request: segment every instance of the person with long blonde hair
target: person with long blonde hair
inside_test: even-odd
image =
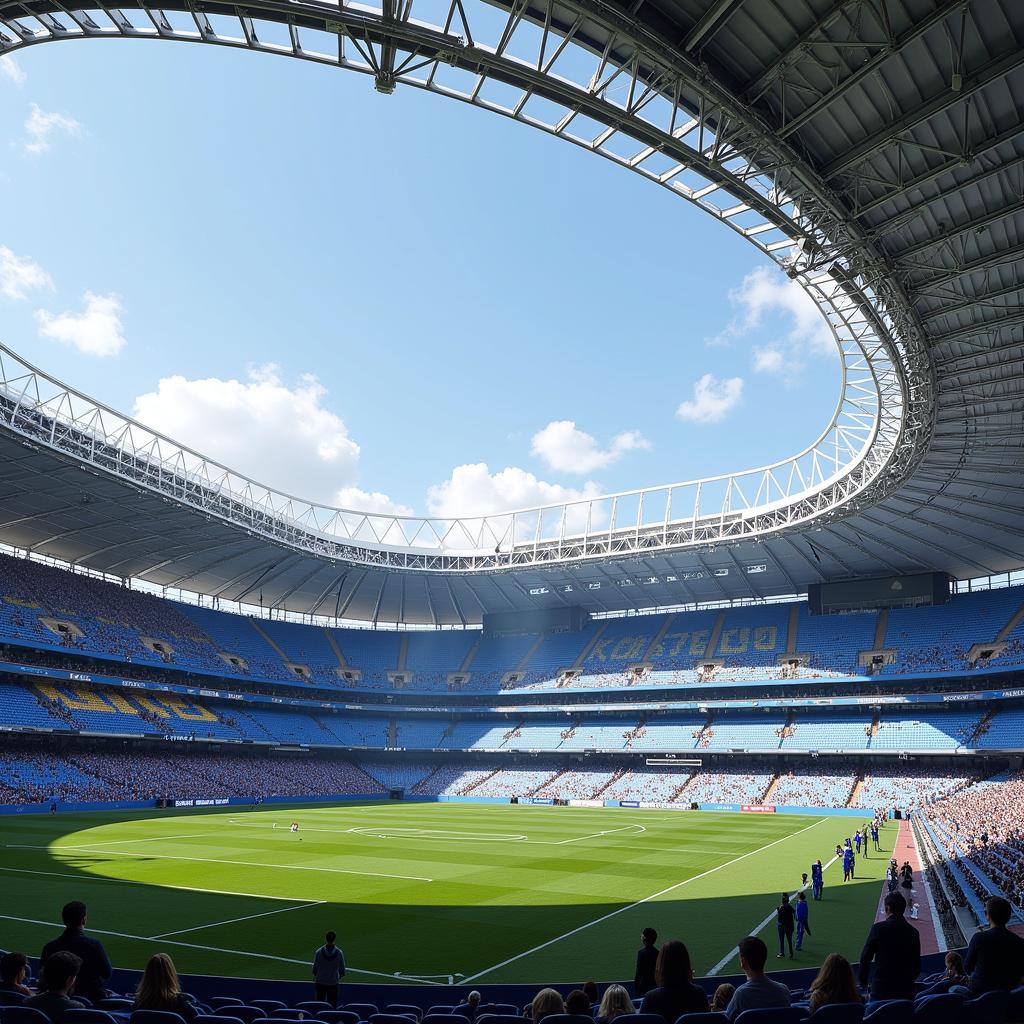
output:
[[[136,991],[133,1008],[138,1009],[167,1011],[179,1014],[189,1023],[198,1015],[198,1010],[182,990],[174,963],[167,953],[157,953],[151,957],[145,968]]]
[[[811,984],[809,992],[809,1008],[812,1014],[820,1007],[826,1005],[862,1002],[853,970],[848,960],[839,954],[831,953],[825,960],[817,976]]]
[[[601,1001],[596,1019],[597,1024],[611,1024],[619,1016],[636,1013],[635,1008],[626,990],[622,985],[614,984],[607,988]]]

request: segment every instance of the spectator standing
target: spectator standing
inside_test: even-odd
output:
[[[852,967],[845,957],[834,953],[828,956],[810,987],[809,994],[809,1008],[812,1014],[821,1007],[827,1005],[862,1002]]]
[[[152,1010],[178,1013],[188,1024],[198,1015],[198,1009],[182,990],[174,963],[167,953],[157,953],[150,958],[144,970],[134,997],[133,1010]]]
[[[760,938],[748,936],[740,941],[739,948],[740,967],[748,980],[737,988],[725,1012],[732,1022],[743,1012],[752,1009],[790,1007],[791,997],[788,987],[767,977],[764,970],[768,954],[767,946]]]
[[[905,920],[906,900],[899,892],[891,892],[884,898],[885,920],[874,924],[870,930],[860,958],[860,985],[867,986],[870,976],[870,995],[872,1001],[895,999],[913,999],[915,995],[914,983],[920,972],[920,936],[916,929]]]
[[[82,963],[81,959],[71,952],[62,950],[54,953],[44,961],[39,993],[26,999],[23,1005],[40,1011],[46,1015],[53,1024],[61,1024],[66,1010],[86,1008],[84,1003],[69,996],[75,985]]]
[[[796,915],[796,950],[800,952],[805,934],[810,937],[811,933],[809,926],[809,905],[806,899],[806,893],[802,890],[798,895],[795,911]]]
[[[32,990],[24,983],[28,976],[28,961],[25,954],[18,952],[9,952],[0,957],[0,992],[14,993],[28,996],[32,994]]]
[[[795,924],[795,913],[788,894],[784,893],[782,897],[782,901],[777,910],[777,929],[779,941],[779,952],[776,958],[784,958],[786,944],[788,943],[790,959],[794,957],[793,946],[793,935]]]
[[[80,960],[76,985],[76,993],[94,1003],[105,998],[107,994],[105,984],[111,976],[112,968],[102,943],[86,935],[87,906],[79,901],[71,901],[63,907],[61,914],[65,929],[62,935],[46,944],[41,952],[40,961],[45,965],[53,954],[59,952],[70,952]]]
[[[1011,907],[1008,901],[1000,897],[991,897],[986,901],[985,908],[989,927],[971,937],[964,963],[965,970],[970,974],[969,990],[972,996],[976,997],[990,991],[1008,991],[1020,984],[1024,968],[1024,939],[1008,930],[1007,925],[1011,915]]]
[[[693,982],[693,971],[690,955],[685,944],[677,939],[664,942],[659,952],[655,972],[656,987],[645,995],[640,1012],[658,1014],[662,1016],[668,1024],[673,1024],[682,1014],[706,1012],[708,1008],[708,999],[704,990]]]
[[[624,987],[616,984],[607,988],[601,1001],[596,1019],[596,1024],[611,1024],[617,1017],[635,1013],[635,1007]]]
[[[337,1007],[340,979],[346,974],[346,966],[343,952],[336,945],[336,932],[328,931],[325,936],[325,943],[316,952],[313,964],[313,971],[316,999],[328,1002],[333,1007]]]
[[[641,936],[642,948],[637,952],[634,983],[634,993],[639,998],[655,987],[655,970],[658,958],[657,939],[657,931],[653,928],[648,927],[643,929]]]

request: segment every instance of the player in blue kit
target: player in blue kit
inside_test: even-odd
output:
[[[820,858],[811,867],[812,890],[814,900],[819,901],[822,899],[823,884],[823,868]]]
[[[859,855],[861,850],[861,844],[862,840],[861,831],[858,829],[855,833],[854,840],[854,844],[857,856]]]
[[[844,882],[853,878],[854,862],[854,855],[851,847],[846,847],[843,854],[843,868]]]
[[[801,891],[798,896],[796,907],[796,950],[801,951],[804,934],[811,936],[811,931],[809,927],[809,905],[807,902],[805,892]]]

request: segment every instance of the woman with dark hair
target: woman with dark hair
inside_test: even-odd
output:
[[[655,970],[656,988],[645,994],[640,1012],[658,1014],[662,1016],[668,1024],[672,1024],[685,1013],[708,1012],[708,1000],[705,991],[693,982],[693,970],[687,946],[679,940],[669,940],[663,944],[659,952]]]
[[[843,956],[833,953],[826,958],[817,976],[811,984],[809,992],[809,1009],[812,1014],[819,1008],[826,1005],[862,1002],[853,970],[849,962]]]
[[[178,1013],[188,1024],[198,1015],[198,1010],[181,989],[176,969],[170,956],[165,953],[157,953],[151,957],[145,968],[135,995],[133,1009],[157,1010]]]
[[[15,952],[9,952],[0,957],[0,992],[14,993],[26,996],[32,995],[32,991],[25,983],[28,977],[28,961],[25,953]]]

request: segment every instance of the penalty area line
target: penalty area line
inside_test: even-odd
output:
[[[171,939],[162,939],[168,945],[213,952],[298,965],[308,969],[310,965],[309,959],[301,960],[273,955],[198,944]],[[151,943],[155,937],[138,935],[90,927],[91,933]],[[63,925],[52,922],[0,914],[0,919],[50,928],[62,928]],[[348,966],[346,970],[370,976],[394,979],[396,974],[361,969]],[[409,976],[411,980],[415,980],[422,984],[437,986],[442,983]]]
[[[661,897],[691,883],[713,874],[729,866],[741,862],[754,855],[765,851],[829,820],[822,818],[795,832],[782,837],[764,846],[758,847],[705,871],[676,883],[668,887],[625,906],[621,907],[516,955],[464,979],[463,984],[469,984],[499,969],[575,935],[603,922]]]
[[[217,927],[297,910],[323,905],[326,901],[312,901],[291,907],[279,908],[272,910],[210,923],[206,923],[163,933],[151,937],[155,939],[163,939],[173,936]]]

